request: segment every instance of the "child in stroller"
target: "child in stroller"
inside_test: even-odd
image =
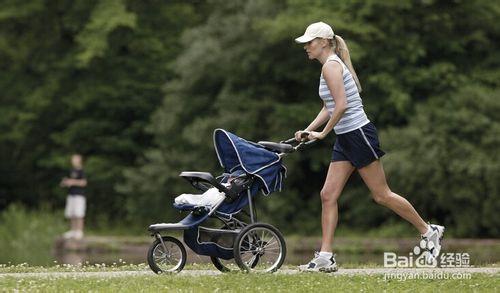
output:
[[[215,129],[214,134],[214,144],[219,161],[225,172],[217,178],[206,172],[181,172],[180,176],[187,180],[197,189],[211,194],[209,200],[198,202],[184,199],[173,203],[176,209],[191,212],[178,223],[162,223],[150,225],[148,229],[156,239],[150,247],[147,258],[149,266],[155,273],[170,272],[181,272],[186,262],[187,256],[185,246],[177,239],[170,236],[162,236],[161,233],[176,230],[183,230],[184,243],[197,254],[209,256],[215,267],[224,273],[230,270],[223,262],[233,258],[240,269],[246,271],[274,272],[280,268],[286,256],[286,245],[281,232],[270,224],[256,222],[253,198],[260,190],[266,195],[282,189],[283,180],[286,175],[286,169],[281,162],[282,157],[289,153],[299,150],[312,141],[302,142],[295,146],[296,140],[293,138],[280,143],[268,142],[250,142],[222,129]],[[218,228],[210,228],[199,226],[209,218],[218,219],[223,224]],[[247,216],[249,223],[242,219],[243,214]]]

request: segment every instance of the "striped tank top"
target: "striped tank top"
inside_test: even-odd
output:
[[[345,89],[345,93],[347,101],[347,108],[338,122],[334,127],[335,134],[341,134],[349,132],[359,128],[370,122],[365,113],[363,107],[362,100],[354,80],[350,72],[347,67],[339,57],[335,54],[334,54],[328,58],[326,62],[332,61],[336,61],[340,63],[343,69],[343,80]],[[321,73],[319,88],[319,96],[324,102],[326,108],[331,118],[335,106],[335,102],[325,80]]]

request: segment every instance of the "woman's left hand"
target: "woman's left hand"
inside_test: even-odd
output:
[[[309,133],[308,140],[322,140],[326,135],[322,133],[324,132],[318,132],[312,131]]]

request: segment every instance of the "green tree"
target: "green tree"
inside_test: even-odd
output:
[[[2,154],[1,179],[1,207],[14,200],[22,201],[32,206],[47,200],[61,207],[63,192],[57,185],[69,166],[69,153],[80,152],[86,157],[86,168],[89,179],[88,195],[90,219],[96,219],[96,215],[104,215],[110,219],[123,217],[122,199],[113,188],[115,184],[123,180],[122,172],[125,167],[132,165],[145,146],[149,145],[152,137],[144,132],[151,113],[161,100],[163,83],[174,75],[169,65],[180,50],[178,39],[183,29],[200,21],[199,10],[203,8],[202,2],[166,1],[70,1],[60,0],[56,1],[7,1],[0,14],[0,64],[3,69],[0,73],[2,111],[0,149]]]

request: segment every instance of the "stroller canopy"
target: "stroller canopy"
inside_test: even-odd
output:
[[[221,165],[228,174],[238,170],[242,170],[249,174],[255,175],[260,181],[263,193],[267,195],[275,191],[281,191],[283,183],[283,179],[286,175],[286,168],[282,165],[281,160],[277,153],[268,150],[258,144],[248,141],[222,129],[216,129],[214,132],[214,144],[219,161]]]

